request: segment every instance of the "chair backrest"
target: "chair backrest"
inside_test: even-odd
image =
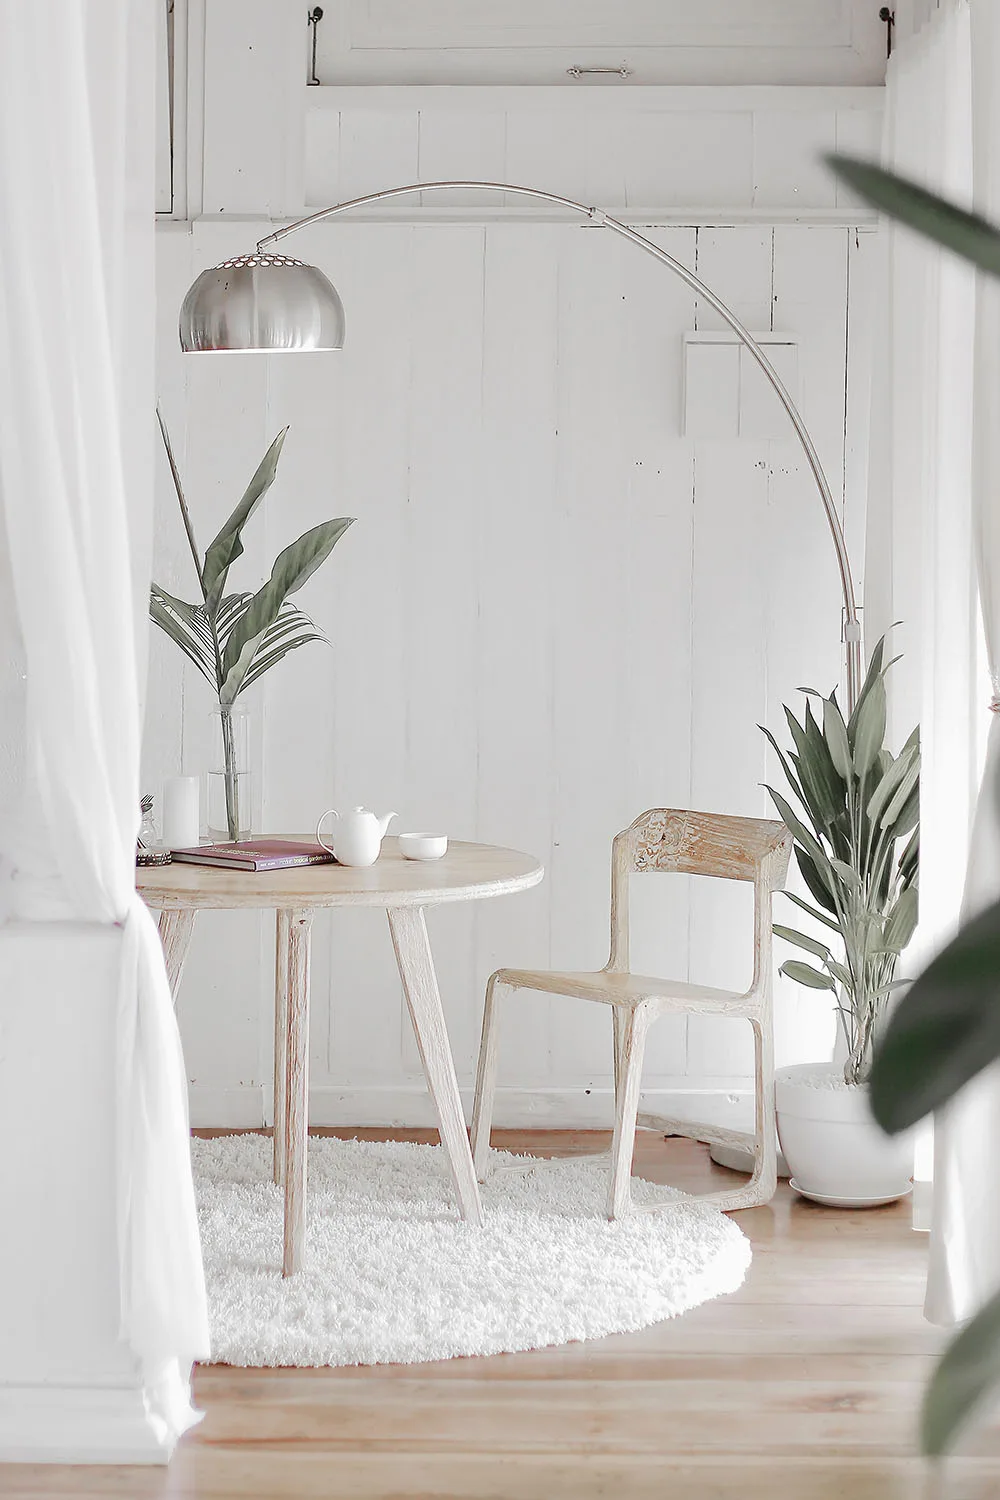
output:
[[[791,836],[783,822],[677,809],[658,808],[646,811],[615,839],[616,850],[621,849],[627,872],[668,871],[741,880],[754,880],[768,856],[784,851],[783,866],[776,874],[784,875],[791,849]]]
[[[755,889],[754,944],[754,986],[769,984],[771,933],[771,893],[783,886],[793,845],[792,835],[782,822],[658,807],[644,812],[614,838],[612,862],[611,948],[607,969],[620,972],[629,969],[628,885],[631,874],[664,871],[754,882]]]

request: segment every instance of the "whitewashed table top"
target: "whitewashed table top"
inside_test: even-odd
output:
[[[396,907],[423,906],[487,898],[524,891],[540,883],[545,871],[535,857],[512,849],[469,842],[451,841],[447,853],[437,861],[406,860],[399,852],[396,838],[386,837],[379,860],[368,868],[348,867],[334,863],[255,872],[178,862],[159,867],[136,868],[136,886],[147,905],[157,910],[258,908],[297,910],[341,906]],[[304,839],[309,835],[266,835]]]

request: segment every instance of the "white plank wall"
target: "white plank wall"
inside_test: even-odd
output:
[[[160,234],[160,390],[202,545],[214,534],[277,429],[291,425],[275,486],[250,528],[234,584],[256,586],[282,544],[327,515],[352,514],[359,520],[300,598],[335,643],[295,652],[252,693],[261,821],[270,830],[307,830],[323,808],[365,802],[414,825],[523,847],[545,860],[546,884],[522,898],[435,913],[431,929],[461,1082],[471,1088],[483,983],[496,964],[598,966],[606,959],[610,837],[643,807],[661,802],[764,815],[770,766],[758,723],[781,729],[781,707],[802,683],[830,686],[839,675],[839,587],[825,523],[802,457],[789,439],[688,440],[681,435],[683,333],[710,324],[687,289],[622,241],[589,226],[419,222],[328,223],[299,236],[295,252],[322,265],[347,305],[348,345],[342,354],[298,360],[184,360],[175,349],[173,314],[194,272],[247,242],[246,226],[205,222]],[[753,326],[797,335],[803,407],[836,493],[843,495],[851,267],[867,237],[842,226],[756,225],[651,230],[672,253],[698,268]],[[430,1122],[384,924],[378,913],[338,913],[316,919],[311,1061],[314,1122]],[[271,923],[244,912],[203,917],[178,1006],[198,1123],[259,1124],[269,1107]],[[497,1120],[600,1121],[610,1117],[611,1029],[577,1007],[524,995],[508,1010]],[[749,914],[736,892],[665,877],[637,883],[638,962],[726,984],[749,974]],[[676,1021],[653,1033],[645,1084],[649,1101],[702,1113],[740,1115],[750,1072],[750,1040],[718,1023]],[[205,770],[209,692],[161,637],[153,639],[144,784],[157,794],[164,775]],[[830,1027],[821,1007],[789,986],[780,992],[779,1044],[785,1060],[823,1053]],[[193,596],[178,515],[161,468],[156,573],[166,587]]]
[[[637,87],[615,92],[594,83],[570,89],[539,87],[324,87],[304,89],[305,203],[320,207],[393,185],[421,181],[477,179],[549,189],[611,210],[656,218],[666,209],[671,218],[694,209],[768,218],[807,214],[841,220],[864,211],[824,164],[823,153],[838,150],[873,156],[878,154],[883,90],[879,87]],[[493,217],[505,202],[495,194],[425,194],[427,208],[439,215],[457,202],[480,205]],[[224,171],[207,209],[228,210],[246,199],[240,180],[228,181]],[[521,215],[538,210],[513,197],[506,206]],[[382,212],[399,212],[391,203]]]

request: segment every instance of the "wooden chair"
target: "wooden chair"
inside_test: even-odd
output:
[[[553,972],[501,969],[492,975],[487,986],[472,1128],[472,1145],[477,1177],[484,1181],[488,1165],[497,1062],[497,1004],[500,990],[528,989],[598,1002],[613,1007],[616,1110],[607,1211],[610,1220],[620,1217],[633,1206],[629,1187],[636,1125],[716,1143],[753,1145],[754,1169],[749,1181],[737,1188],[705,1195],[703,1199],[728,1211],[767,1203],[776,1189],[771,934],[773,892],[783,886],[792,846],[792,836],[781,822],[670,809],[654,809],[643,813],[612,841],[611,953],[606,967],[598,972]],[[656,870],[752,881],[755,893],[753,981],[743,994],[683,982],[635,975],[629,969],[628,899],[630,876]],[[638,1113],[642,1060],[648,1027],[658,1016],[680,1012],[747,1019],[755,1038],[755,1135]]]

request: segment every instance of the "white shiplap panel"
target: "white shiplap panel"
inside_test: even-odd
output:
[[[341,115],[338,110],[307,110],[305,123],[304,170],[306,203],[314,208],[330,205],[347,197],[340,190]]]
[[[560,264],[559,419],[558,499],[553,562],[555,625],[552,671],[557,776],[554,793],[555,842],[551,874],[553,964],[557,967],[597,968],[607,959],[609,910],[609,857],[611,837],[628,819],[630,802],[624,776],[625,680],[623,666],[627,646],[623,610],[629,525],[629,479],[622,427],[622,376],[628,339],[622,310],[629,277],[623,268],[630,248],[608,236],[584,230],[571,233]],[[610,1076],[610,1021],[595,1006],[553,1002],[553,1069],[582,1084]]]
[[[774,722],[781,693],[838,666],[836,574],[813,492],[793,445],[684,440],[680,432],[683,333],[694,326],[694,297],[682,284],[611,235],[568,225],[393,225],[331,221],[296,242],[342,289],[349,337],[342,355],[287,362],[186,361],[161,348],[162,391],[175,416],[199,531],[210,536],[279,424],[292,420],[278,484],[252,530],[240,577],[255,582],[283,540],[328,514],[360,518],[301,601],[333,635],[334,652],[311,646],[281,665],[262,690],[268,816],[300,822],[327,805],[361,800],[398,808],[404,819],[529,847],[549,865],[547,883],[525,898],[435,914],[430,925],[461,1074],[471,1077],[485,974],[499,963],[602,964],[607,953],[609,839],[643,806],[660,802],[764,813],[764,747],[756,722]],[[396,1119],[419,1075],[381,917],[346,913],[316,923],[313,1080],[351,1111],[366,1090]],[[203,920],[179,1007],[192,1076],[223,1098],[256,1097],[269,1072],[270,925],[211,915]],[[799,339],[806,416],[838,486],[843,445],[847,232],[787,231],[775,260],[776,322]],[[686,881],[640,884],[636,912],[653,966],[738,985],[750,950],[737,888],[688,893]],[[610,1082],[610,1024],[594,1007],[526,997],[504,1032],[503,1083],[516,1088],[579,1091]],[[647,1087],[745,1078],[750,1050],[741,1036],[699,1023],[660,1028],[650,1040]],[[761,312],[772,296],[764,229],[712,231],[712,278],[750,312]],[[151,684],[149,764],[176,770],[175,675]],[[198,709],[185,730],[190,770],[200,770],[208,694],[184,682]],[[194,266],[223,258],[236,231],[199,227]],[[822,1031],[794,993],[784,1036],[796,1049]],[[654,231],[671,252],[691,263],[695,231]],[[187,274],[181,251],[160,287],[175,309]],[[157,559],[178,573],[184,564],[161,515]]]
[[[477,500],[481,532],[479,584],[478,838],[530,850],[550,866],[553,839],[552,800],[557,770],[554,758],[552,680],[554,529],[556,500],[558,299],[557,292],[558,249],[574,232],[565,228],[495,225],[486,232],[483,392],[483,469]],[[550,954],[549,909],[552,893],[550,870],[548,884],[516,900],[484,903],[476,913],[477,1020],[486,976],[500,965],[547,968]],[[500,1077],[528,1087],[549,1082],[548,1006],[532,996],[514,997],[502,1016]]]
[[[837,148],[837,118],[834,112],[819,112],[797,119],[791,129],[788,116],[782,112],[762,110],[754,114],[753,202],[760,208],[793,207],[802,204],[818,207],[833,207],[837,201],[836,177],[823,160],[824,154]]]
[[[491,111],[476,109],[458,115],[453,111],[439,111],[429,106],[420,109],[418,127],[418,178],[422,181],[459,180],[504,181],[505,159],[506,117],[502,108]],[[467,206],[483,202],[495,207],[498,200],[495,194],[466,191],[441,191],[426,199],[438,207],[453,203]]]
[[[766,629],[769,687],[766,722],[783,746],[791,739],[780,705],[787,704],[801,721],[805,703],[799,690],[804,684],[828,693],[842,676],[842,652],[839,644],[842,598],[834,555],[820,499],[802,454],[794,443],[772,445],[769,514],[770,550],[785,557],[781,585],[772,600]],[[784,226],[775,229],[775,326],[794,328],[799,344],[802,406],[840,510],[843,492],[846,374],[848,248],[854,237],[850,230]],[[832,1015],[830,999],[779,977],[776,992],[776,1054],[781,1062],[821,1058]],[[777,787],[783,781],[772,752],[768,752],[768,780]],[[785,903],[784,918],[791,926],[801,926],[800,914]],[[783,944],[777,944],[779,962],[793,955]],[[793,867],[793,886],[803,892]],[[855,551],[854,560],[860,569],[861,554]]]
[[[837,109],[836,122],[836,151],[872,160],[879,160],[882,135],[882,113],[848,108]],[[838,180],[836,184],[837,203],[841,205],[854,205],[863,213],[864,207],[859,200],[844,183]]]
[[[771,326],[771,277],[773,253],[773,230],[771,226],[748,225],[721,229],[704,226],[697,231],[696,271],[699,276],[728,306],[748,329],[756,333],[769,330]],[[729,331],[729,325],[701,297],[696,304],[696,326],[699,331]]]
[[[763,636],[767,597],[775,579],[767,548],[767,446],[744,441],[697,444],[695,454],[696,487],[692,648],[692,805],[699,809],[754,816],[766,811],[760,786],[764,765],[764,741],[759,728],[767,693],[767,663],[759,644]],[[690,974],[693,981],[729,988],[747,987],[752,973],[752,888],[744,883],[701,880],[691,889]],[[704,1018],[692,1018],[688,1028],[688,1068],[695,1075],[746,1073],[750,1067],[749,1028]]]
[[[533,187],[572,198],[586,194],[585,181],[586,140],[582,121],[573,113],[553,108],[552,112],[543,114],[508,108],[505,121],[505,181],[515,185]],[[510,204],[522,207],[524,202],[511,198]]]
[[[636,207],[671,202],[711,206],[748,201],[752,175],[754,117],[747,111],[701,113],[694,119],[682,112],[643,116],[622,123],[621,142],[625,156],[626,202]]]
[[[405,520],[406,566],[402,582],[406,614],[404,665],[408,704],[404,797],[419,827],[439,827],[458,838],[473,836],[476,820],[477,712],[481,693],[487,689],[477,675],[480,570],[489,563],[480,554],[482,464],[482,360],[484,233],[480,228],[427,226],[413,232],[412,273],[416,289],[412,318],[410,466]],[[469,907],[435,913],[431,935],[441,962],[443,1001],[455,1053],[468,1070],[478,1033],[473,915]]]
[[[339,137],[340,147],[337,199],[344,201],[381,189],[417,181],[419,121],[419,111],[415,105],[407,110],[357,110],[341,114]],[[331,201],[321,190],[318,194],[310,186],[309,201],[323,207]]]
[[[689,806],[691,781],[691,561],[695,508],[693,445],[680,437],[676,416],[681,402],[683,333],[691,326],[694,297],[687,287],[644,256],[620,263],[627,297],[622,309],[626,332],[626,357],[621,367],[622,449],[628,476],[628,522],[624,600],[625,631],[622,790],[622,827],[647,806]],[[632,883],[631,918],[634,967],[640,972],[684,978],[687,971],[688,887],[683,878],[636,878]],[[652,1029],[647,1045],[644,1086],[685,1072],[687,1022],[682,1018],[664,1018]],[[653,230],[653,239],[683,264],[693,267],[696,236],[694,230]]]

